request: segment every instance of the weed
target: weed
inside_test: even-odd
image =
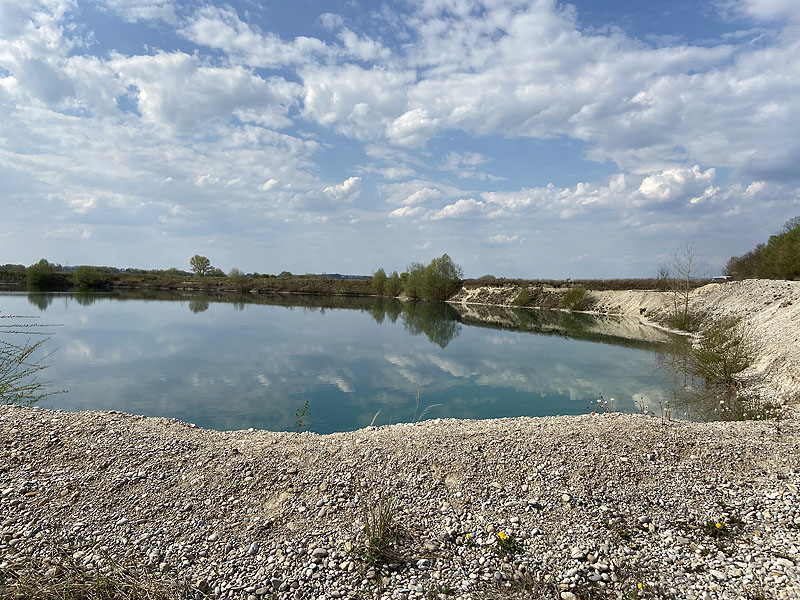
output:
[[[448,585],[437,584],[426,592],[426,600],[437,600],[443,596],[445,597],[457,595],[458,591]]]
[[[377,568],[390,563],[399,562],[401,553],[397,550],[398,534],[398,527],[395,522],[396,506],[392,500],[380,500],[376,503],[363,508],[363,530],[364,542],[359,554],[366,568]]]
[[[304,403],[303,407],[296,409],[296,426],[297,424],[296,432],[300,432],[301,430],[309,425],[310,419],[309,402],[307,398]]]
[[[501,531],[495,535],[496,540],[496,544],[494,549],[497,555],[502,558],[508,558],[523,551],[522,545],[520,543],[513,535],[509,535],[502,531]]]
[[[416,402],[414,414],[414,423],[417,423],[424,418],[427,413],[432,409],[443,405],[440,403],[435,403],[428,406],[420,413],[418,415],[420,400],[420,390],[418,382],[417,387]]]

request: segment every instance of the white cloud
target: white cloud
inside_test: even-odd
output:
[[[350,177],[341,183],[324,188],[323,192],[332,199],[337,202],[353,202],[359,196],[361,189],[361,177]]]
[[[442,194],[440,190],[432,188],[426,187],[416,191],[409,195],[406,199],[402,201],[402,205],[410,206],[420,204],[427,204],[440,198]]]
[[[109,10],[119,15],[128,21],[133,22],[141,20],[160,20],[170,24],[176,24],[177,20],[174,3],[170,0],[95,0],[98,6],[104,7]]]
[[[458,218],[464,217],[479,212],[485,206],[484,202],[470,198],[468,199],[460,199],[453,204],[448,205],[437,211],[430,216],[430,219],[435,220]]]
[[[146,56],[124,57],[116,54],[111,63],[126,84],[135,87],[138,107],[143,119],[156,125],[183,133],[206,132],[205,126],[208,121],[226,121],[235,116],[243,121],[278,128],[285,127],[292,123],[287,116],[290,107],[296,103],[300,89],[298,85],[277,77],[264,79],[241,67],[224,68],[204,66],[196,57],[180,52],[172,52]]]
[[[761,20],[770,20],[786,18],[792,20],[797,20],[800,16],[800,10],[795,0],[740,0],[737,7],[748,15]]]
[[[690,168],[677,167],[646,177],[641,183],[638,189],[639,193],[648,201],[665,202],[682,199],[687,199],[704,193],[706,189],[714,182],[716,172],[714,168],[710,168],[702,172],[698,164]]]
[[[405,89],[414,79],[413,72],[397,72],[377,67],[366,69],[356,65],[305,68],[300,71],[303,80],[303,116],[335,129],[339,133],[361,140],[378,139],[382,136],[394,115],[403,112],[406,106]]]
[[[268,68],[307,63],[317,57],[329,54],[329,50],[325,43],[315,38],[300,36],[288,43],[273,33],[263,33],[256,27],[242,21],[233,9],[213,6],[204,6],[197,10],[184,24],[179,33],[188,39],[198,44],[226,52],[251,66]]]
[[[399,146],[416,147],[423,145],[437,129],[437,119],[431,119],[428,114],[427,110],[418,108],[404,113],[398,117],[387,127],[386,134],[388,139]]]
[[[510,236],[505,234],[496,234],[496,235],[489,237],[487,241],[493,245],[506,246],[522,242],[525,239],[516,234]]]
[[[416,216],[421,215],[424,211],[423,207],[417,206],[404,206],[390,212],[388,216],[393,219],[403,219],[412,218]]]
[[[279,183],[277,179],[271,178],[258,187],[261,191],[266,192],[271,190],[276,187]]]

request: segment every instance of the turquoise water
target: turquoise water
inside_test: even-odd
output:
[[[252,428],[296,430],[299,410],[308,402],[306,430],[324,433],[356,429],[368,425],[415,421],[420,418],[485,418],[589,413],[599,395],[615,398],[614,410],[637,412],[634,400],[643,399],[652,407],[669,394],[671,376],[658,368],[661,346],[591,333],[593,322],[590,318],[522,310],[497,312],[516,329],[467,325],[471,321],[446,304],[410,303],[372,299],[330,299],[307,297],[257,297],[231,302],[224,299],[137,294],[134,298],[116,295],[0,293],[0,314],[37,318],[16,321],[51,325],[45,379],[69,392],[48,397],[39,406],[69,410],[119,410],[136,414],[172,417],[217,430]]]

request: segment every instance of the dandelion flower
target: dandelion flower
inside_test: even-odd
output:
[[[722,522],[717,522],[715,523],[715,527],[718,529],[723,529],[725,525],[724,521]]]
[[[638,583],[637,585],[638,589],[643,589],[643,587],[644,587],[642,583]]]
[[[501,530],[498,534],[498,536],[500,539],[506,541],[508,536],[502,531]]]

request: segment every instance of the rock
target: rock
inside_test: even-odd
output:
[[[324,548],[318,547],[313,550],[312,555],[315,558],[324,558],[328,556],[328,551]]]
[[[255,542],[254,542],[252,543],[251,543],[247,551],[248,556],[253,556],[259,553],[259,544]]]

